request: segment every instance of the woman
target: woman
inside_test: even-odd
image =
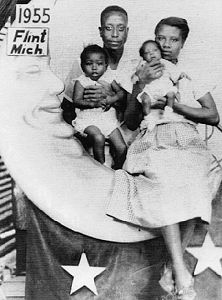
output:
[[[116,172],[116,181],[113,198],[109,206],[107,214],[123,221],[130,222],[145,227],[160,227],[165,241],[169,255],[169,260],[159,284],[168,292],[176,292],[178,299],[187,300],[195,300],[194,281],[183,260],[183,253],[189,241],[195,225],[196,219],[200,218],[206,222],[210,221],[211,202],[213,195],[208,175],[210,169],[211,157],[196,129],[196,123],[202,123],[216,126],[219,122],[219,116],[213,98],[208,91],[199,91],[196,101],[191,97],[192,93],[188,93],[192,85],[186,77],[179,89],[181,96],[180,102],[174,102],[173,111],[178,117],[178,123],[160,124],[155,127],[153,131],[143,130],[129,148],[125,168],[130,174],[141,175],[133,181],[129,174],[122,170]],[[189,28],[186,20],[175,17],[170,17],[160,21],[157,25],[155,30],[156,40],[161,48],[163,58],[176,64],[180,52],[189,33]],[[161,66],[156,62],[146,65],[144,69],[136,74],[140,80],[134,85],[133,92],[126,113],[126,124],[131,130],[135,130],[141,122],[143,115],[143,107],[135,98],[141,92],[145,84],[161,75]],[[164,108],[167,99],[158,99],[152,108]],[[121,190],[120,195],[115,194]],[[114,207],[118,206],[118,210]]]

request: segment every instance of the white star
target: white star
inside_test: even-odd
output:
[[[74,277],[72,283],[72,285],[70,295],[81,288],[81,287],[85,286],[89,289],[96,295],[98,295],[94,280],[94,278],[105,270],[107,268],[99,267],[90,267],[85,253],[82,253],[80,260],[80,262],[78,266],[63,266],[61,267]]]
[[[205,239],[205,240],[202,246],[203,247],[191,247],[187,248],[188,251],[195,256],[198,260],[195,270],[194,275],[196,275],[208,268],[210,268],[219,275],[222,276],[222,268],[220,260],[222,259],[222,247],[216,247],[213,243],[209,234],[208,232],[205,238]]]

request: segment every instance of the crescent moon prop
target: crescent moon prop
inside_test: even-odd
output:
[[[60,102],[57,96],[63,89],[63,84],[50,70],[48,57],[21,57],[6,56],[2,50],[0,60],[0,67],[1,71],[0,78],[1,85],[0,94],[0,147],[2,156],[12,176],[33,203],[53,219],[73,230],[99,239],[121,242],[134,242],[152,238],[156,235],[149,231],[118,222],[105,215],[106,206],[111,196],[114,171],[102,166],[86,154],[79,142],[73,136],[73,128],[64,122],[61,116]]]

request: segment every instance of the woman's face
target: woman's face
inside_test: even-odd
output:
[[[155,38],[156,42],[158,42],[161,48],[162,52],[162,58],[166,59],[167,60],[172,61],[178,58],[180,51],[184,44],[182,38],[181,31],[179,28],[172,26],[166,25],[162,25],[159,29],[157,33]]]

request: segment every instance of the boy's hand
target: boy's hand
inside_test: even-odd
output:
[[[106,97],[110,95],[110,96],[114,94],[114,93],[111,88],[111,87],[95,85],[90,85],[92,86],[89,86],[84,89],[84,93],[83,96],[84,100],[95,101],[100,101],[106,99]]]
[[[136,72],[135,74],[138,76],[139,80],[139,82],[144,83],[146,84],[151,82],[153,80],[159,78],[162,74],[163,68],[164,68],[162,64],[161,64],[159,60],[154,60],[149,63],[145,62],[144,63]]]

